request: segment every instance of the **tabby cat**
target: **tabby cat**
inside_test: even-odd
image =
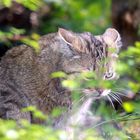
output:
[[[61,80],[52,78],[51,75],[54,72],[58,71],[62,71],[68,74],[75,74],[80,72],[84,70],[90,71],[94,71],[98,72],[98,68],[101,67],[98,62],[102,61],[102,58],[109,58],[109,61],[103,63],[104,71],[101,76],[105,79],[115,79],[117,76],[115,72],[114,66],[117,58],[117,54],[119,50],[121,45],[120,36],[116,30],[112,28],[108,28],[103,35],[95,36],[88,32],[80,33],[75,33],[71,31],[65,29],[59,28],[58,32],[49,34],[42,37],[39,42],[40,48],[40,52],[36,53],[32,47],[24,45],[18,46],[13,48],[7,52],[5,56],[2,57],[0,64],[0,118],[7,119],[13,119],[17,121],[23,119],[27,119],[31,123],[43,123],[33,117],[31,112],[24,112],[20,110],[31,105],[35,106],[36,108],[40,110],[45,114],[49,114],[54,108],[59,106],[62,107],[64,106],[68,108],[72,108],[71,94],[69,90],[61,86]],[[101,95],[109,91],[104,91],[99,94]],[[113,52],[108,50],[113,47]],[[89,89],[85,89],[85,92],[89,92]]]

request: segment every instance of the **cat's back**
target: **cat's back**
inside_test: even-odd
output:
[[[0,67],[7,66],[7,67],[11,64],[13,63],[16,64],[16,62],[22,62],[20,61],[24,58],[25,59],[31,58],[31,57],[33,54],[33,49],[30,47],[26,45],[22,45],[14,47],[12,49],[8,50],[4,56],[2,58],[0,62]]]
[[[2,94],[3,89],[9,88],[12,84],[15,91],[19,84],[24,85],[24,82],[26,78],[27,80],[25,81],[28,81],[27,77],[31,78],[30,73],[32,72],[33,66],[35,59],[35,55],[34,50],[30,47],[25,45],[22,45],[15,47],[7,51],[7,52],[2,58],[0,62],[0,89]],[[6,89],[5,91],[7,91]],[[11,89],[10,90],[11,92]]]

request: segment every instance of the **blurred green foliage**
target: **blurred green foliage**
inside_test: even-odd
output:
[[[40,23],[36,33],[39,34],[45,34],[49,32],[53,32],[58,30],[58,27],[62,27],[67,28],[74,31],[80,32],[85,31],[89,31],[95,34],[98,34],[102,32],[109,26],[110,22],[110,8],[111,0],[81,0],[76,1],[74,0],[1,0],[0,3],[0,7],[2,8],[7,7],[11,8],[10,7],[16,2],[20,4],[31,11],[36,12],[38,16],[40,21],[38,22]],[[27,35],[28,38],[30,38],[30,33],[27,29],[23,27],[22,29],[10,27],[10,28],[6,26],[6,31],[4,30],[0,30],[0,35],[3,36],[0,40],[4,42],[5,43],[9,41],[9,46],[13,46],[10,43],[12,39],[13,39],[15,35]],[[38,45],[34,43],[34,41],[29,42],[26,38],[24,41],[19,37],[17,40],[33,46],[37,46]],[[11,33],[11,29],[17,30]],[[33,32],[31,27],[31,32]]]
[[[25,7],[31,9],[29,10],[35,11],[39,9],[43,4],[44,1],[40,0],[1,0],[1,4],[0,2],[1,6],[8,7],[10,7],[13,3],[14,2],[20,3],[21,4]]]
[[[97,34],[104,30],[105,28],[109,26],[110,12],[110,8],[111,0],[76,0],[78,1],[72,0],[59,0],[54,2],[54,0],[47,0],[45,1],[49,3],[47,4],[53,3],[51,16],[49,22],[44,20],[43,24],[44,24],[41,28],[42,31],[49,32],[56,31],[58,27],[64,27],[78,32],[87,31],[94,32],[92,33]]]
[[[54,130],[51,128],[38,125],[32,124],[32,125],[28,123],[28,122],[24,120],[21,122],[22,126],[23,127],[18,126],[14,121],[6,121],[0,120],[0,129],[1,127],[0,135],[0,139],[3,140],[26,140],[24,139],[29,140],[67,140],[67,137],[65,132],[60,130],[55,130],[55,132],[54,134]]]

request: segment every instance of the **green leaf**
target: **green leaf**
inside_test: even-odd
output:
[[[133,112],[134,110],[134,105],[132,103],[128,102],[124,102],[123,105],[124,110],[129,113]]]
[[[60,71],[56,72],[54,72],[51,74],[52,78],[65,78],[67,76],[64,72]]]
[[[64,80],[63,82],[62,80],[62,85],[65,87],[72,89],[75,89],[80,86],[79,85],[77,82],[78,81],[71,80]]]
[[[12,0],[4,0],[2,1],[4,6],[6,7],[10,7],[12,3]]]
[[[140,42],[138,41],[136,41],[135,44],[136,47],[139,48],[140,48]]]
[[[22,42],[34,48],[35,52],[38,53],[40,52],[40,48],[39,43],[35,40],[30,39],[26,38],[22,39]]]
[[[82,78],[95,78],[95,73],[94,73],[91,71],[84,71],[86,72],[82,72],[81,75]]]
[[[22,109],[22,111],[27,112],[29,111],[33,113],[33,115],[35,118],[44,119],[44,120],[47,119],[47,116],[45,115],[34,106],[29,106],[27,107]]]
[[[62,107],[58,107],[54,108],[51,114],[53,117],[57,117],[61,115],[65,110],[66,112],[66,108]]]
[[[24,29],[20,29],[12,27],[11,26],[10,31],[11,33],[15,35],[24,34],[25,32],[25,30]]]

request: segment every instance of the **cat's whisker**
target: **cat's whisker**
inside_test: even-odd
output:
[[[128,98],[128,96],[123,94],[124,93],[122,93],[115,91],[115,93]]]
[[[84,100],[85,97],[86,99],[86,95],[82,95],[79,100],[76,100],[72,102],[73,103],[71,104],[76,106],[77,105]]]
[[[113,108],[115,109],[115,107],[109,95],[106,95],[106,96],[109,100]]]
[[[115,88],[112,90],[117,91],[124,92],[127,91],[123,88]]]
[[[112,93],[116,96],[122,101],[122,100],[118,94],[116,92],[112,91]]]
[[[112,93],[110,94],[113,94],[122,104],[122,99],[121,98],[117,93],[112,91]]]
[[[116,96],[114,94],[110,94],[110,96],[116,100],[120,105],[122,105],[122,101],[120,101],[120,99]]]

